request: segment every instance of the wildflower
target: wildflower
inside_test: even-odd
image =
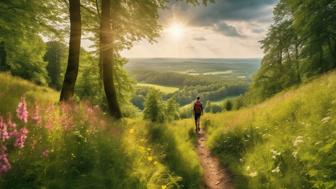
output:
[[[10,138],[8,137],[10,137],[7,129],[7,125],[4,121],[2,117],[0,117],[0,139],[4,142]]]
[[[94,111],[93,107],[87,106],[86,110],[88,114],[92,114]]]
[[[49,155],[49,150],[47,149],[43,151],[43,154],[42,152],[43,157],[47,158]]]
[[[134,133],[134,129],[133,128],[129,130],[129,133],[132,134]]]
[[[148,162],[149,161],[152,161],[154,159],[152,158],[154,157],[151,156],[147,157]]]
[[[292,153],[293,156],[296,160],[298,152],[296,151]]]
[[[7,172],[11,169],[11,165],[8,159],[8,154],[4,152],[3,151],[0,155],[0,174],[3,174]]]
[[[250,166],[247,166],[246,169],[248,172],[250,170]]]
[[[272,154],[272,158],[274,159],[278,158],[276,157],[281,155],[281,152],[277,152],[276,150],[272,149],[271,150]]]
[[[28,129],[26,128],[21,128],[18,132],[16,136],[16,140],[14,146],[19,148],[23,148],[24,146],[25,141],[27,137],[28,131]]]
[[[39,124],[41,121],[41,116],[39,114],[39,106],[37,105],[35,105],[35,109],[33,114],[32,119],[35,123]]]
[[[25,123],[29,122],[28,121],[28,114],[26,102],[24,98],[21,98],[21,100],[18,105],[17,110],[16,108],[17,116],[18,118]]]
[[[331,119],[331,117],[329,116],[325,117],[320,121],[324,124],[328,123]]]
[[[294,142],[293,141],[293,146],[296,147],[300,144],[304,142],[303,137],[302,136],[298,136],[298,138],[297,136]]]
[[[9,136],[10,137],[16,136],[17,133],[16,124],[14,123],[9,119],[7,123],[7,128]]]
[[[166,189],[168,187],[166,185],[162,185],[161,188],[162,189]]]
[[[279,173],[280,171],[280,167],[278,166],[270,172],[275,173]]]
[[[248,176],[253,177],[255,177],[259,174],[255,171],[248,174],[250,175]]]

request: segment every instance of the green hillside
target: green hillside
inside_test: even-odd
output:
[[[228,167],[232,174],[237,188],[336,188],[336,184],[335,180],[336,176],[336,158],[335,154],[336,148],[336,72],[331,72],[298,87],[287,90],[260,104],[237,111],[219,114],[207,114],[203,120],[203,124],[208,133],[209,137],[208,145],[212,152],[219,157],[222,164]]]
[[[0,141],[1,145],[6,146],[7,150],[2,155],[0,159],[4,167],[0,167],[0,188],[106,188],[121,189],[130,188],[134,189],[149,188],[157,189],[172,188],[202,188],[202,171],[192,144],[194,136],[189,134],[193,129],[191,124],[181,129],[174,127],[169,127],[164,124],[156,124],[147,122],[140,119],[124,119],[120,121],[113,120],[97,107],[85,102],[73,104],[58,104],[58,98],[59,94],[51,89],[37,86],[27,81],[5,74],[0,74],[0,125],[1,133],[12,133],[17,132],[20,136],[21,143],[18,143],[17,135],[9,134],[10,138]],[[27,117],[27,123],[21,116]],[[21,106],[26,103],[27,107]]]

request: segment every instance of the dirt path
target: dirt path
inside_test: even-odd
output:
[[[233,189],[233,185],[232,185],[230,177],[227,172],[226,170],[221,167],[218,159],[212,156],[209,150],[206,146],[206,134],[202,131],[201,131],[198,137],[197,144],[197,150],[204,172],[204,179],[205,187],[208,189]]]

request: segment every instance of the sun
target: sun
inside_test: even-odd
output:
[[[183,35],[184,37],[186,31],[186,27],[181,23],[177,22],[174,22],[172,23],[168,26],[167,31],[170,37],[176,40],[178,40],[182,38],[183,38]]]

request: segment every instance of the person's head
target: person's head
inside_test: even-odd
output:
[[[200,97],[197,97],[197,100],[200,100]]]

